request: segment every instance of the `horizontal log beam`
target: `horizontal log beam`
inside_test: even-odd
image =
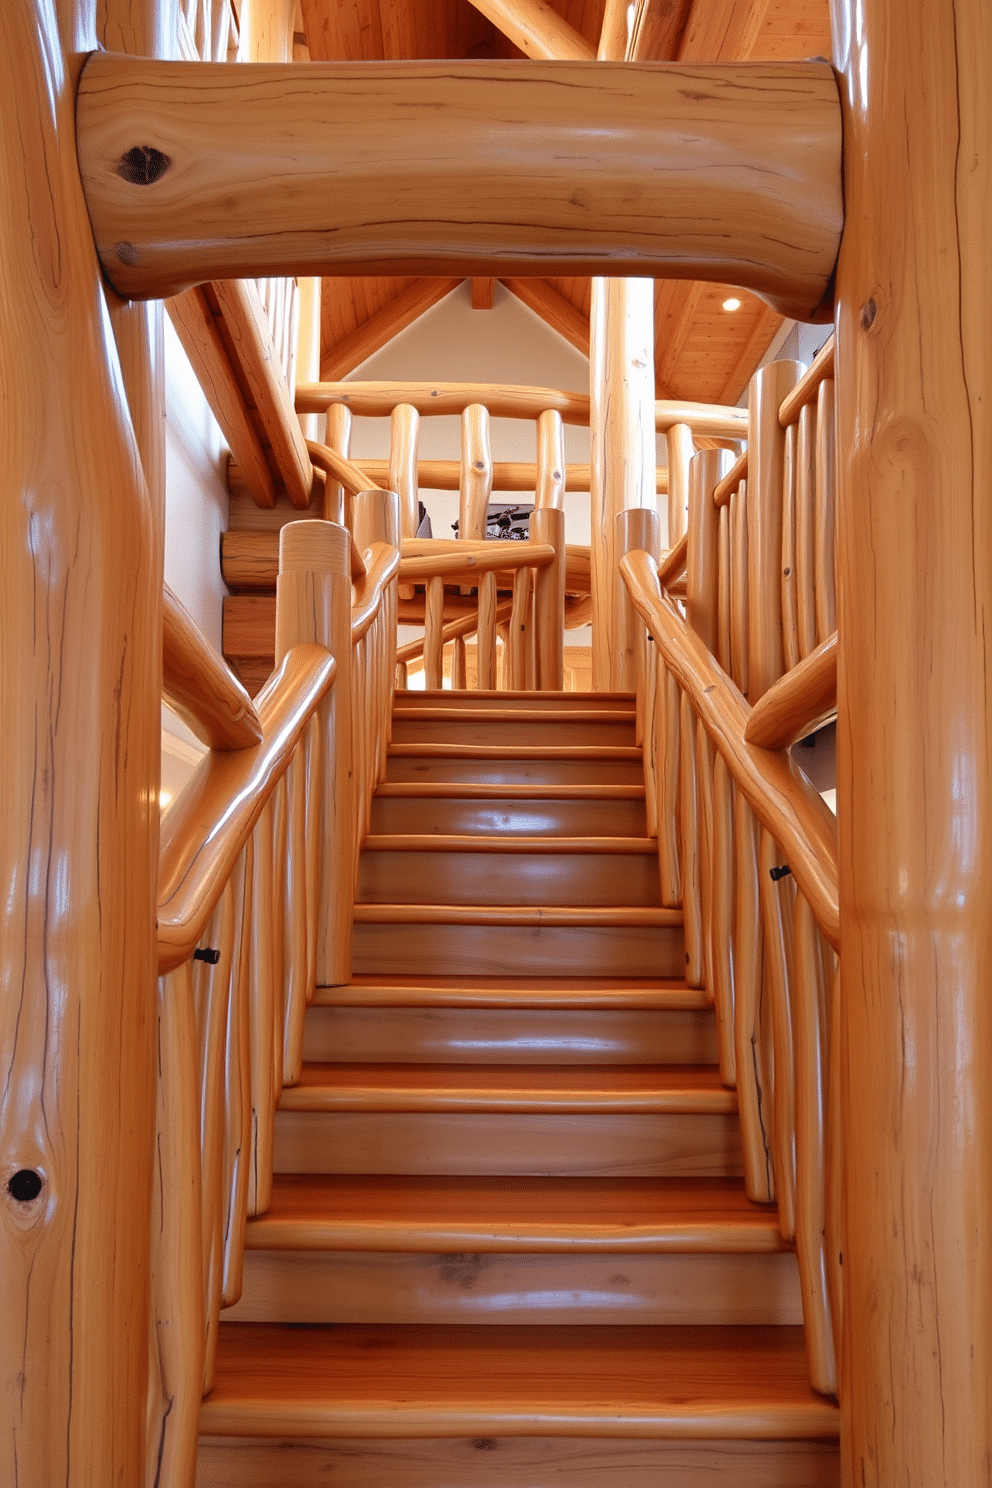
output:
[[[565,424],[588,426],[590,402],[588,394],[548,388],[482,383],[408,382],[336,382],[298,384],[296,391],[296,408],[299,413],[323,413],[334,403],[345,404],[355,415],[389,418],[397,404],[409,404],[422,415],[459,415],[472,404],[484,404],[492,417],[536,419],[546,410],[557,410]]]
[[[133,298],[165,296],[202,281],[279,274],[480,275],[635,275],[716,280],[749,288],[787,315],[810,320],[827,296],[842,227],[840,107],[834,76],[826,63],[711,65],[507,62],[227,66],[139,60],[94,53],[83,70],[77,102],[77,147],[90,218],[105,273],[118,292]]]

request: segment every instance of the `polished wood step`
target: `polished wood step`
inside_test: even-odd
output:
[[[556,744],[563,746],[634,747],[635,717],[634,711],[573,709],[567,713],[532,710],[514,713],[484,709],[409,708],[393,715],[392,744],[426,743],[433,746],[440,743],[483,746],[491,749]]]
[[[620,692],[573,692],[478,690],[404,690],[394,692],[394,715],[427,707],[442,708],[449,711],[476,710],[481,707],[506,713],[529,712],[552,712],[559,715],[579,711],[610,711],[629,712],[636,707],[636,694]]]
[[[698,1010],[712,1006],[705,989],[687,986],[683,980],[643,976],[506,976],[398,974],[385,978],[370,974],[355,974],[349,984],[315,988],[315,1007],[451,1007],[573,1010],[577,1009]]]
[[[536,752],[518,747],[495,753],[476,746],[439,746],[435,750],[421,745],[397,744],[387,755],[386,783],[441,782],[499,785],[584,786],[643,786],[643,762],[640,750],[586,748],[559,750],[545,748]]]
[[[343,1488],[565,1488],[600,1488],[616,1482],[627,1488],[813,1488],[840,1488],[839,1445],[833,1441],[649,1440],[607,1438],[585,1435],[578,1437],[516,1437],[511,1435],[420,1439],[284,1439],[201,1437],[197,1468],[196,1488]]]
[[[281,1111],[312,1112],[351,1111],[485,1113],[644,1115],[727,1114],[737,1112],[737,1092],[722,1085],[716,1066],[656,1066],[446,1065],[305,1063],[299,1084],[284,1089],[278,1106]]]
[[[576,1007],[567,1003],[560,1007],[494,1006],[475,1008],[456,1004],[424,1007],[385,1005],[312,1005],[305,1020],[303,1058],[309,1061],[536,1064],[714,1064],[718,1059],[716,1024],[712,1008]]]
[[[606,787],[564,787],[553,793],[551,788],[528,787],[514,791],[509,787],[457,787],[437,782],[430,785],[406,786],[399,782],[381,787],[372,802],[371,833],[376,834],[496,835],[558,838],[580,836],[646,836],[646,817],[643,786],[614,787],[611,795]]]
[[[552,844],[544,837],[503,838],[497,835],[484,840],[467,835],[373,835],[366,839],[359,862],[356,896],[361,903],[427,903],[436,905],[581,906],[660,906],[660,882],[655,842],[645,837],[561,838]]]
[[[276,1325],[221,1323],[214,1387],[201,1406],[201,1431],[209,1435],[321,1437],[357,1437],[571,1435],[665,1439],[834,1439],[838,1430],[838,1408],[811,1391],[801,1328],[535,1327],[326,1326],[303,1329]]]
[[[669,1180],[508,1177],[497,1184],[480,1176],[434,1177],[287,1174],[276,1177],[269,1211],[247,1223],[246,1246],[258,1250],[372,1250],[409,1252],[642,1253],[690,1253],[753,1254],[786,1252],[774,1207],[751,1204],[739,1179],[687,1178]]]
[[[356,907],[353,943],[353,973],[392,979],[397,976],[432,977],[442,972],[454,977],[508,977],[541,976],[677,978],[685,972],[685,949],[681,924],[666,923],[664,909],[630,910],[612,921],[607,910],[593,923],[589,911],[496,909],[366,905]],[[411,908],[433,912],[415,917]]]

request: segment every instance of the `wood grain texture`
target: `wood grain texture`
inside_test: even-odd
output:
[[[323,412],[333,404],[341,403],[356,414],[374,417],[389,417],[397,403],[409,403],[422,415],[461,415],[471,404],[482,403],[493,417],[536,419],[546,409],[556,409],[566,424],[588,425],[590,405],[589,394],[539,387],[511,386],[488,383],[418,382],[331,382],[298,385],[296,399],[298,412]]]
[[[247,693],[214,650],[180,601],[166,584],[163,593],[163,699],[208,747],[222,750],[251,747],[262,739],[262,730],[255,707]]]
[[[534,569],[534,621],[536,656],[536,688],[542,691],[558,691],[563,685],[564,614],[566,573],[565,515],[563,510],[542,506],[532,512],[529,522],[530,543],[536,546],[550,547],[554,555],[551,564]]]
[[[771,687],[752,709],[745,728],[746,742],[768,749],[783,749],[815,730],[837,712],[837,672],[838,638],[835,632],[810,653],[808,657]]]
[[[580,33],[576,32],[547,0],[471,0],[472,4],[529,57],[544,60],[591,61],[595,56],[595,51]]]
[[[795,888],[791,875],[773,881],[770,870],[780,867],[780,852],[771,835],[763,828],[760,841],[758,873],[767,984],[773,1029],[775,1168],[776,1197],[781,1233],[786,1240],[794,1241],[796,1222],[796,1065],[793,1028],[794,963],[793,938]]]
[[[463,411],[461,422],[461,477],[459,495],[459,539],[481,541],[485,539],[488,506],[492,489],[492,461],[489,412],[483,403],[470,405]]]
[[[713,503],[712,491],[734,461],[728,451],[700,451],[690,464],[688,493],[689,513],[686,573],[687,583],[687,614],[688,622],[715,656],[718,650],[718,556],[719,510]]]
[[[816,634],[818,642],[824,643],[836,628],[836,549],[835,513],[836,505],[836,455],[835,394],[833,378],[825,378],[818,389],[816,424],[815,573]]]
[[[393,410],[391,418],[389,463],[385,486],[399,495],[401,508],[401,533],[403,537],[415,537],[419,521],[418,448],[420,415],[409,405],[399,404]]]
[[[784,436],[777,417],[781,401],[805,370],[800,362],[780,361],[761,369],[752,380],[749,391],[749,431],[747,501],[747,627],[749,660],[747,694],[752,704],[781,676],[784,666],[780,588],[783,520]]]
[[[758,877],[760,829],[742,792],[734,790],[734,860],[735,882],[733,930],[735,982],[734,1032],[736,1051],[737,1088],[740,1103],[746,1187],[749,1197],[757,1203],[773,1203],[776,1193],[774,1163],[774,1070],[766,1054],[763,1028],[770,1016],[765,974],[765,963]]]
[[[77,103],[79,153],[88,206],[105,269],[120,292],[154,297],[206,279],[279,272],[514,273],[540,263],[542,273],[710,274],[755,290],[801,318],[812,314],[823,298],[833,269],[841,225],[839,109],[834,79],[826,64],[755,65],[744,75],[727,65],[686,67],[565,63],[429,64],[398,64],[387,73],[315,63],[296,85],[283,67],[252,69],[115,60],[102,55],[87,63]],[[126,182],[116,168],[138,137],[168,158],[169,166],[151,188]],[[731,239],[707,229],[714,199],[725,204],[730,193],[740,230]],[[409,204],[401,230],[389,231],[374,202],[393,202],[400,182]],[[355,129],[355,103],[372,89],[376,95],[377,130]],[[603,250],[598,222],[614,220],[624,250]],[[534,123],[547,163],[568,156],[568,171],[536,169]],[[407,145],[413,127],[420,141],[414,176]],[[330,170],[322,142],[338,141]],[[199,146],[206,130],[214,146],[207,156]],[[803,121],[799,143],[792,144],[796,119]],[[474,168],[484,149],[487,172]],[[277,143],[270,116],[281,120]],[[181,202],[184,227],[175,229]]]

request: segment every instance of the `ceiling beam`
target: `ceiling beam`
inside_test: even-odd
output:
[[[321,362],[321,381],[337,381],[344,377],[459,285],[460,278],[422,278],[380,309],[376,314],[327,351]]]
[[[754,51],[770,6],[770,0],[751,0],[750,4],[735,0],[695,0],[684,28],[679,60],[711,62],[748,59]]]
[[[471,4],[484,15],[528,57],[540,60],[568,60],[572,61],[595,60],[596,54],[589,42],[577,31],[545,0],[470,0]]]
[[[545,280],[533,278],[515,278],[501,279],[507,289],[526,305],[537,313],[543,321],[560,334],[585,356],[589,357],[590,335],[588,319]]]
[[[494,308],[495,298],[495,279],[491,277],[473,277],[471,282],[472,304],[472,310],[490,310]]]
[[[625,56],[627,61],[636,62],[676,60],[679,56],[681,45],[694,0],[637,0],[631,21]]]
[[[751,333],[727,379],[720,396],[720,402],[729,405],[735,404],[747,386],[754,372],[783,322],[783,317],[767,305],[761,304],[759,314]]]

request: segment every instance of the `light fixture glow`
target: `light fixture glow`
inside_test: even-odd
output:
[[[730,297],[722,302],[722,308],[728,312],[733,312],[739,310],[742,302],[739,298],[734,297]]]
[[[160,810],[164,810],[171,802],[173,798],[173,793],[165,787],[160,789],[159,800]]]

